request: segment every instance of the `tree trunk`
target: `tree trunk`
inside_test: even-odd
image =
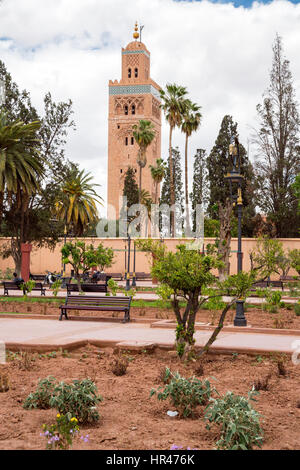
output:
[[[15,271],[19,278],[21,275],[21,264],[22,260],[21,245],[20,241],[17,239],[12,238],[11,241],[11,254],[14,260],[15,266]]]
[[[188,136],[186,133],[185,148],[185,191],[186,211],[186,236],[190,236],[191,229],[190,224],[189,202],[188,183]]]
[[[173,128],[174,127],[170,126],[169,141],[169,158],[170,178],[170,204],[172,209],[175,204],[175,195],[174,180],[173,170],[172,149],[172,134]],[[175,237],[175,215],[173,210],[171,210],[170,215],[171,235],[171,237]]]
[[[218,254],[221,255],[221,259],[225,265],[219,269],[219,280],[224,281],[229,275],[230,268],[229,259],[230,255],[231,235],[231,217],[233,208],[230,199],[227,198],[226,202],[224,207],[220,202],[219,205],[220,233],[219,238]]]

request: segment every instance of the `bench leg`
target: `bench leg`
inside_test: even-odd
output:
[[[65,316],[65,319],[68,320],[68,318],[67,313],[65,309],[61,309],[61,312],[59,320],[62,321],[62,317]]]
[[[45,289],[42,289],[41,294],[43,296],[45,296]]]
[[[123,323],[130,322],[130,317],[129,312],[130,311],[126,310],[124,316]]]

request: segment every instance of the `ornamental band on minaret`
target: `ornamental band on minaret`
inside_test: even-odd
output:
[[[150,78],[150,53],[144,43],[140,41],[137,23],[133,36],[135,40],[129,43],[126,48],[122,48],[122,77],[120,81],[109,81],[109,108],[108,131],[108,219],[118,219],[123,193],[125,173],[130,165],[138,177],[138,166],[137,161],[138,147],[134,139],[132,126],[138,123],[140,119],[151,121],[155,128],[155,138],[147,150],[147,164],[143,171],[143,189],[149,192],[153,200],[155,188],[148,165],[155,165],[156,159],[161,158],[161,117],[159,85]]]

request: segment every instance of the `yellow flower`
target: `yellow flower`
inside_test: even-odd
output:
[[[61,415],[59,414],[57,414],[57,418],[60,418]]]
[[[74,416],[72,419],[71,417],[71,422],[77,422],[77,420]]]

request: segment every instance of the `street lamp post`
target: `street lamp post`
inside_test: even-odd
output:
[[[133,241],[134,245],[134,250],[133,267],[133,274],[132,283],[132,287],[136,287],[136,271],[135,273],[136,269],[136,247],[135,240]]]
[[[243,258],[242,247],[242,210],[243,206],[242,193],[242,183],[244,178],[241,174],[241,168],[240,155],[239,142],[237,137],[232,137],[229,147],[229,153],[232,164],[232,170],[224,177],[229,181],[231,198],[237,207],[238,223],[238,239],[237,262],[237,271],[239,274],[242,270],[242,262]],[[234,320],[234,326],[238,326],[242,327],[247,326],[247,321],[244,312],[244,299],[238,299],[236,302],[236,314]],[[233,195],[233,183],[237,183],[237,195]]]
[[[128,291],[130,290],[130,260],[131,242],[131,238],[129,234],[128,237],[128,257],[127,268],[126,285],[125,290]]]

